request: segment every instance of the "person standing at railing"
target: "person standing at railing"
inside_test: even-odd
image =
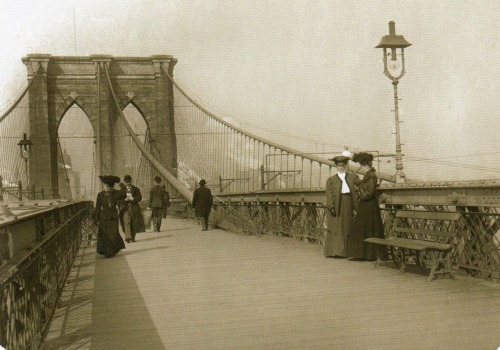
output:
[[[357,209],[358,201],[354,193],[355,186],[360,181],[356,174],[346,172],[346,167],[350,158],[343,156],[338,156],[331,159],[335,163],[338,173],[328,178],[326,184],[326,198],[327,234],[325,242],[324,253],[325,257],[343,258],[347,258],[347,239],[352,227],[354,214]]]
[[[195,190],[193,195],[192,206],[195,210],[195,217],[199,218],[201,222],[202,226],[202,231],[207,231],[208,229],[209,216],[213,202],[213,198],[210,189],[206,187],[206,181],[202,178],[199,183],[200,187]]]
[[[153,228],[155,232],[160,232],[162,220],[169,204],[169,195],[164,186],[159,186],[162,180],[159,176],[155,176],[154,181],[155,185],[151,189],[149,198],[148,207],[152,209],[152,220]]]
[[[145,232],[145,225],[142,210],[139,204],[142,199],[141,191],[136,186],[132,185],[132,179],[130,175],[124,175],[124,184],[119,184],[126,192],[126,198],[119,203],[120,211],[120,221],[125,237],[125,241],[128,243],[135,242],[136,234],[140,232]]]
[[[377,259],[377,253],[380,252],[380,258],[385,259],[387,254],[384,254],[383,247],[376,246],[370,243],[365,243],[364,239],[373,237],[384,238],[384,228],[381,216],[377,193],[377,188],[378,184],[375,170],[372,166],[374,156],[369,153],[361,152],[354,155],[352,161],[360,164],[360,168],[365,174],[362,180],[356,188],[356,194],[359,200],[359,207],[348,242],[348,256],[357,259],[373,261]]]
[[[126,198],[126,192],[123,190],[118,190],[114,189],[114,185],[120,182],[120,178],[111,174],[106,176],[98,176],[104,185],[104,190],[98,193],[95,208],[92,214],[92,218],[94,222],[98,227],[97,242],[97,253],[108,258],[113,256],[126,246],[119,232],[119,222],[117,205],[119,200]]]

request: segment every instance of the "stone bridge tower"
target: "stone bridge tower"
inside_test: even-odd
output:
[[[114,154],[113,128],[120,115],[106,79],[105,68],[109,72],[111,83],[122,110],[130,103],[134,104],[145,120],[150,137],[151,152],[168,170],[175,174],[177,158],[174,118],[173,95],[173,87],[165,71],[171,76],[177,60],[168,54],[148,57],[116,57],[107,55],[77,56],[55,56],[44,54],[31,54],[22,59],[28,70],[28,80],[32,80],[36,71],[42,69],[29,89],[29,108],[30,138],[33,144],[30,160],[30,183],[35,185],[37,189],[44,189],[45,194],[55,198],[59,198],[58,163],[58,127],[63,117],[70,107],[77,104],[88,117],[94,132],[96,155],[96,174],[113,174],[117,169]]]

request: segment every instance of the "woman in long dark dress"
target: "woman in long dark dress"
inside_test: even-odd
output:
[[[97,196],[95,209],[93,213],[93,219],[98,227],[97,242],[97,253],[108,258],[113,256],[121,250],[125,248],[125,244],[119,232],[119,223],[117,201],[126,198],[126,192],[122,190],[117,190],[113,188],[115,184],[120,182],[120,177],[109,175],[107,176],[99,176],[104,185],[104,190],[100,192]]]
[[[331,159],[335,162],[337,173],[327,179],[326,186],[326,205],[327,233],[325,241],[324,252],[325,257],[343,258],[347,257],[347,239],[352,227],[353,219],[353,214],[358,205],[358,201],[354,194],[354,189],[359,180],[357,175],[345,171],[350,158],[342,156],[338,156]]]
[[[384,258],[383,253],[378,246],[363,241],[367,238],[374,237],[384,238],[384,228],[381,216],[377,193],[377,177],[375,170],[372,166],[373,158],[372,154],[362,152],[354,155],[352,161],[360,164],[365,174],[361,182],[356,186],[356,193],[359,200],[359,206],[348,241],[348,256],[357,259],[365,259],[371,261],[376,260],[378,253],[380,258]]]

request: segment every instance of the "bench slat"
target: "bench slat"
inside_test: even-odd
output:
[[[438,243],[434,242],[418,240],[409,239],[393,237],[389,237],[385,239],[381,238],[368,238],[364,240],[365,242],[384,245],[422,251],[427,249],[448,250],[452,248],[451,244]]]
[[[426,230],[422,230],[417,228],[401,227],[398,226],[394,228],[394,232],[407,233],[422,235],[426,235],[444,237],[452,237],[454,234],[454,232],[446,231]]]

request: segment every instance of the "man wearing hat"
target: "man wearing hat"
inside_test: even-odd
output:
[[[210,189],[206,187],[206,182],[203,178],[199,182],[200,187],[195,190],[193,195],[192,206],[195,210],[195,217],[200,218],[202,225],[202,231],[208,230],[208,222],[209,216],[213,202],[213,198]]]
[[[120,250],[125,248],[125,245],[120,235],[118,227],[118,214],[117,205],[118,201],[124,199],[126,195],[125,191],[114,189],[114,185],[120,182],[120,178],[112,175],[100,175],[99,178],[103,182],[104,190],[98,193],[95,208],[92,214],[92,218],[94,222],[98,227],[97,242],[97,254],[104,255],[107,259],[113,256]]]
[[[125,175],[124,180],[123,178],[125,184],[120,184],[123,190],[125,190],[127,195],[125,199],[121,201],[119,205],[120,209],[120,221],[127,243],[135,242],[136,233],[145,232],[145,225],[142,210],[139,204],[143,198],[139,189],[132,185],[132,179],[130,175]]]
[[[154,181],[155,185],[151,188],[150,193],[148,207],[152,209],[152,220],[153,228],[155,232],[160,232],[160,229],[163,215],[169,205],[169,195],[163,186],[160,185],[162,180],[159,176],[155,176]]]
[[[337,174],[328,178],[326,184],[326,196],[327,236],[325,242],[324,253],[325,257],[343,258],[347,257],[347,240],[352,228],[354,213],[357,209],[358,205],[358,199],[355,194],[355,189],[360,180],[356,174],[346,172],[346,168],[350,158],[345,156],[338,156],[331,159],[334,162],[337,169]]]

